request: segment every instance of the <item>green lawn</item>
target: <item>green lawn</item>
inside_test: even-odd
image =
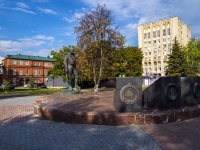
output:
[[[2,90],[0,90],[0,94],[17,94],[20,93],[18,94],[23,93],[53,93],[60,92],[64,89],[58,89],[44,88],[43,89],[41,88],[39,89],[20,89],[8,90],[7,92]]]
[[[2,90],[0,90],[0,95],[3,94],[15,94],[26,93],[35,94],[39,93],[40,94],[45,93],[43,94],[48,93],[55,93],[60,92],[64,89],[45,88],[33,89],[19,89],[15,88],[14,90],[8,90],[7,92]],[[106,88],[99,88],[99,91],[102,91],[108,89]],[[146,89],[147,88],[146,86],[142,86],[142,90]],[[93,90],[91,89],[90,89],[91,91]]]

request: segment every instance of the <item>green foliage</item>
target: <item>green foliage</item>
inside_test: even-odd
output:
[[[112,20],[110,11],[106,9],[105,4],[104,6],[98,5],[95,10],[93,10],[89,13],[85,13],[84,17],[80,19],[79,18],[79,22],[80,26],[74,28],[74,31],[77,35],[78,45],[80,49],[81,49],[85,56],[84,56],[87,61],[88,65],[90,68],[95,86],[95,91],[99,90],[98,89],[99,84],[102,79],[104,75],[104,72],[109,61],[108,60],[110,54],[115,48],[122,47],[125,41],[123,36],[117,31],[117,28],[114,28],[114,21]]]
[[[192,38],[188,43],[186,47],[181,47],[176,38],[175,38],[174,42],[172,46],[172,53],[168,55],[169,57],[168,62],[167,60],[168,65],[166,67],[166,72],[165,72],[167,76],[183,76],[181,77],[195,76],[199,74],[200,64],[200,53],[199,40],[195,40],[195,38]]]
[[[184,47],[184,51],[187,57],[186,57],[188,65],[187,68],[187,76],[195,76],[199,74],[200,64],[200,49],[199,44],[200,44],[199,40],[197,40],[194,38],[192,38],[188,43],[186,47]]]
[[[168,59],[167,64],[165,71],[166,76],[176,76],[183,77],[187,76],[187,70],[188,66],[187,64],[186,55],[183,50],[183,49],[178,42],[176,38],[175,37],[174,42],[172,46],[172,53],[168,55]]]
[[[49,75],[53,77],[53,78],[57,77],[61,77],[65,80],[64,81],[68,80],[66,79],[66,75],[64,65],[63,63],[65,55],[66,55],[70,48],[70,46],[67,47],[63,46],[64,47],[58,50],[59,51],[53,50],[51,51],[50,54],[55,60],[55,62],[53,64],[54,67],[53,68],[49,70],[47,75]]]
[[[137,48],[139,47],[135,47],[127,46],[129,47],[119,49],[116,54],[113,61],[114,62],[113,65],[114,66],[112,71],[115,72],[114,77],[115,78],[116,76],[123,75],[130,77],[133,76],[141,76],[143,71],[142,64],[143,55],[141,49]]]
[[[28,83],[29,83],[29,87],[32,91],[34,87],[34,82],[31,78]]]
[[[5,91],[9,90],[9,86],[10,82],[7,80],[6,79],[3,83],[3,90]]]

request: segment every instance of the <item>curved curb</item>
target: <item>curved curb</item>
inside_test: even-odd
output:
[[[69,111],[60,109],[56,106],[48,105],[48,101],[44,98],[44,99],[41,98],[36,100],[34,104],[34,113],[42,117],[46,118],[50,120],[63,122],[73,124],[84,124],[105,125],[115,126],[130,125],[137,125],[158,124],[163,124],[182,121],[190,119],[195,117],[199,117],[200,115],[200,105],[199,105],[192,107],[186,107],[177,109],[173,109],[165,111],[157,110],[145,110],[142,112],[136,112],[138,113],[130,112],[125,113],[107,112],[103,113],[97,112],[87,112]]]

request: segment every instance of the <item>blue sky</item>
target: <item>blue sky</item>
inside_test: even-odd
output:
[[[0,0],[0,59],[4,58],[8,54],[19,54],[48,56],[51,50],[57,50],[63,46],[76,45],[76,35],[72,33],[74,27],[79,25],[75,18],[83,17],[84,13],[94,9],[99,4],[106,4],[106,8],[110,10],[112,14],[112,17],[116,23],[121,34],[125,36],[127,41],[126,45],[137,46],[138,41],[137,36],[137,25],[143,24],[175,16],[180,17],[183,21],[183,23],[189,25],[191,29],[193,37],[200,38],[200,0]]]

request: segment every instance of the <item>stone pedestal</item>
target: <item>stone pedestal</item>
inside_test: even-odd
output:
[[[185,106],[193,106],[199,104],[200,104],[200,77],[196,76],[192,77],[181,77],[181,94],[182,104]]]
[[[81,88],[72,88],[70,85],[69,87],[63,90],[60,94],[61,96],[65,96],[74,94],[78,94],[81,93]]]
[[[144,104],[144,108],[151,108],[164,109],[164,110],[172,108],[177,108],[181,107],[181,92],[180,77],[161,77],[144,90],[142,95]]]
[[[124,77],[120,78],[116,78],[116,86],[115,95],[115,99],[114,103],[116,112],[138,112],[143,110],[142,107],[142,78],[140,77]]]

